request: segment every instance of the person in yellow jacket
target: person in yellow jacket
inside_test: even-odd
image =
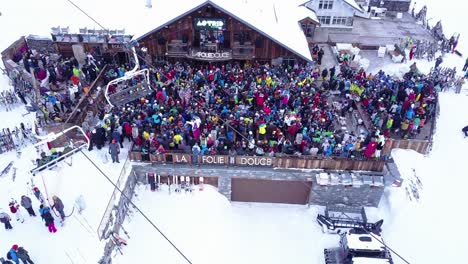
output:
[[[175,146],[176,147],[178,147],[181,143],[183,138],[182,137],[180,134],[176,134],[173,139]]]
[[[149,140],[150,134],[146,131],[143,132],[143,137],[145,140]]]
[[[263,140],[265,139],[266,131],[266,124],[262,123],[264,124],[260,124],[259,129],[259,137],[262,141]]]

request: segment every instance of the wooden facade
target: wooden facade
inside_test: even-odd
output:
[[[299,58],[298,56],[273,41],[261,33],[256,31],[247,25],[216,8],[207,4],[204,6],[162,28],[155,31],[139,40],[140,46],[146,47],[150,55],[159,60],[167,60],[173,58],[203,59],[192,56],[191,51],[203,50],[202,40],[204,35],[222,35],[222,43],[216,37],[211,41],[215,47],[217,53],[226,53],[224,57],[220,58],[214,58],[213,61],[218,60],[254,60],[268,62],[276,58],[280,58],[295,60]],[[222,27],[202,30],[196,25],[196,21],[200,21],[200,19],[211,22],[222,23]]]
[[[190,164],[232,166],[240,166],[255,167],[259,166],[264,167],[281,168],[285,169],[289,168],[302,169],[344,170],[349,171],[355,170],[366,171],[382,172],[386,161],[380,160],[356,160],[341,158],[328,159],[309,157],[305,156],[300,158],[296,157],[279,157],[257,156],[239,156],[233,157],[222,155],[212,155],[198,156],[198,163],[193,158],[191,154],[175,153],[170,153],[166,154],[150,154],[146,162],[157,163]],[[130,161],[144,161],[141,152],[131,152],[128,153]]]

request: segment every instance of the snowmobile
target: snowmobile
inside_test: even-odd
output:
[[[44,152],[41,153],[41,157],[36,160],[37,167],[31,170],[30,172],[33,176],[37,173],[46,169],[51,169],[57,166],[61,161],[65,161],[65,159],[71,157],[82,149],[86,147],[88,149],[90,144],[90,140],[86,134],[81,127],[77,126],[73,126],[66,129],[57,134],[51,133],[45,136],[35,136],[41,141],[34,145],[35,147],[39,147],[49,142],[53,142],[66,133],[72,130],[77,129],[81,133],[80,137],[76,141],[76,137],[69,140],[68,144],[60,148],[53,148],[53,151],[51,151],[51,155],[47,156]]]
[[[340,246],[335,248],[324,249],[325,264],[357,264],[362,263],[385,264],[394,264],[389,249],[383,244],[383,240],[380,235],[368,232],[362,229],[352,229],[340,235]]]
[[[131,70],[127,72],[121,77],[113,80],[108,83],[106,87],[104,95],[108,103],[111,107],[117,106],[119,107],[124,105],[139,98],[144,97],[152,92],[149,79],[149,70],[145,69],[137,70],[140,66],[137,53],[136,52],[134,44],[131,48],[134,57],[135,63],[135,67]],[[131,46],[134,43],[130,43]]]

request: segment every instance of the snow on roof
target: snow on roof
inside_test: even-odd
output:
[[[302,6],[303,0],[271,0],[267,2],[260,0],[244,0],[240,1],[224,0],[195,0],[181,1],[181,4],[175,5],[171,3],[171,8],[161,8],[161,5],[167,5],[168,1],[162,0],[154,0],[152,14],[146,19],[139,18],[145,21],[135,35],[136,39],[141,39],[155,31],[165,26],[203,6],[209,4],[228,14],[268,37],[280,45],[306,60],[311,61],[312,59],[306,38],[298,22],[299,20],[303,19],[305,14],[313,20],[318,21],[316,15],[312,12],[307,10]]]
[[[363,12],[363,11],[359,5],[354,1],[356,0],[343,0],[347,3],[354,8],[361,12]]]
[[[374,238],[372,236],[365,234],[352,234],[348,233],[347,232],[346,237],[348,243],[348,247],[351,249],[363,250],[378,251],[383,251],[384,249],[383,245]],[[381,241],[381,238],[377,235],[373,235],[380,239]]]
[[[143,0],[139,3],[131,3],[127,0],[81,0],[78,4],[81,9],[107,29],[125,29],[125,33],[134,35],[134,39],[143,37],[155,29],[166,25],[206,4],[211,4],[235,18],[242,21],[251,27],[267,36],[280,45],[306,60],[311,61],[312,59],[306,38],[298,22],[303,19],[304,11],[301,5],[305,0],[271,0],[267,1],[259,0],[178,0],[171,1],[163,0],[152,0],[152,8],[146,8]],[[25,26],[18,30],[19,34],[30,33],[30,34],[47,35],[51,33],[51,27],[65,27],[70,26],[70,33],[79,33],[79,28],[100,29],[102,28],[68,2],[59,0],[51,0],[49,5],[41,5],[37,2],[33,2],[29,7],[40,13],[46,13],[50,11],[47,7],[52,6],[61,11],[52,16],[46,16],[37,23],[32,33],[30,26]],[[313,12],[307,12],[308,16],[315,20],[316,18]],[[28,18],[20,15],[16,20],[23,20]]]
[[[300,6],[303,8],[297,8],[298,17],[300,17],[300,20],[305,18],[309,18],[318,24],[320,24],[320,23],[316,14],[316,12],[309,8],[304,5]]]
[[[391,262],[387,259],[369,258],[363,257],[353,257],[352,262],[354,264],[388,264]]]

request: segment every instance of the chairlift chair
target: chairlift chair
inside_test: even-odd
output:
[[[111,107],[124,105],[129,102],[137,98],[143,97],[147,95],[152,91],[150,87],[149,74],[149,70],[147,69],[138,70],[139,66],[139,61],[134,47],[132,47],[132,51],[134,56],[135,62],[135,67],[130,71],[126,72],[124,76],[113,80],[108,83],[105,90],[105,97],[108,103]],[[142,83],[132,86],[127,86],[125,82],[134,78],[138,76],[143,76],[144,80]],[[114,87],[119,85],[125,87],[120,90],[115,92],[114,91]]]
[[[71,139],[68,145],[69,146],[65,146],[64,151],[59,156],[53,157],[49,160],[44,163],[39,163],[36,168],[29,171],[34,176],[35,174],[44,170],[53,168],[57,166],[60,162],[65,160],[66,158],[71,157],[75,154],[79,152],[83,147],[89,148],[90,144],[90,140],[82,128],[78,126],[73,126],[62,131],[57,134],[53,133],[49,133],[48,135],[44,136],[36,136],[37,139],[42,140],[34,145],[36,147],[46,144],[49,142],[56,140],[70,131],[76,129],[84,136],[84,140],[78,140],[74,142]]]

